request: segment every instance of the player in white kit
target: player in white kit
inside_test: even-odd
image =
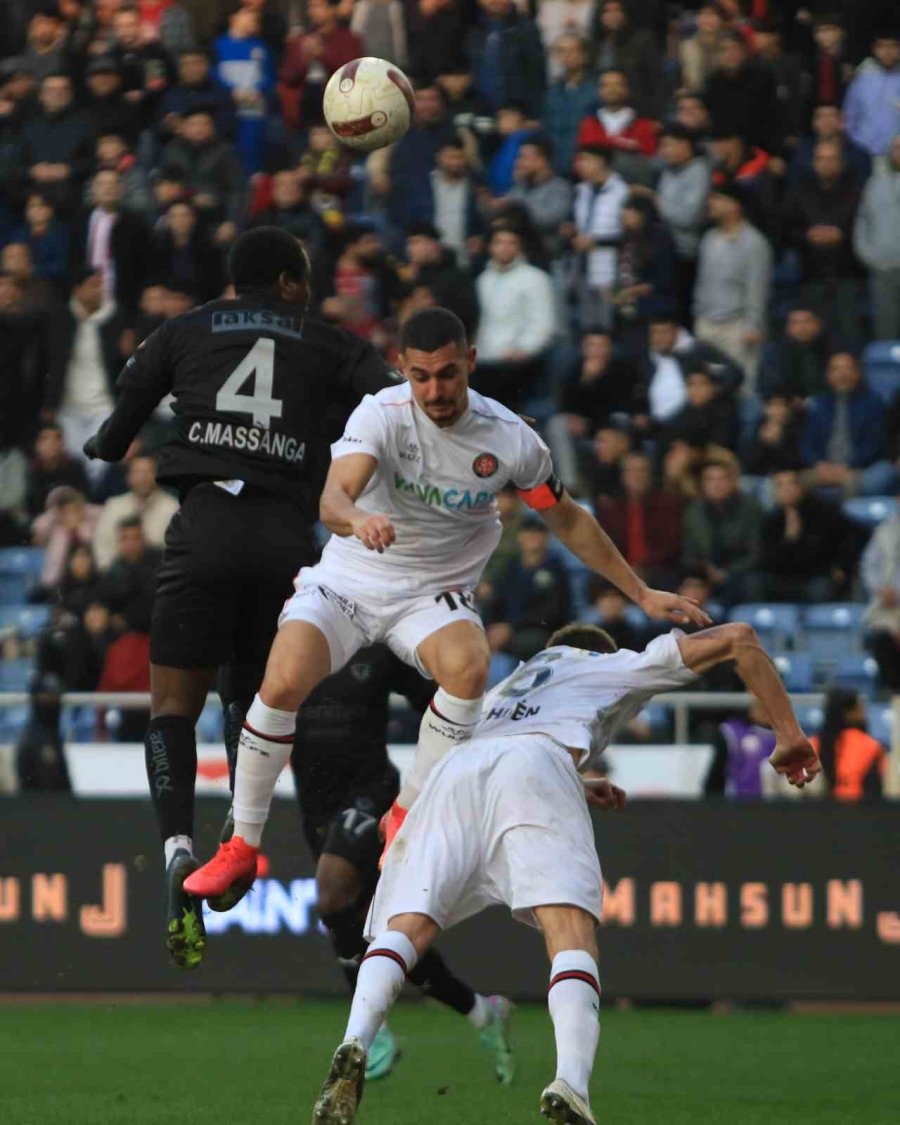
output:
[[[777,671],[749,625],[733,623],[687,636],[677,631],[656,638],[643,652],[619,651],[607,634],[593,626],[570,625],[556,633],[541,652],[490,692],[472,739],[435,767],[389,852],[367,921],[367,936],[372,940],[361,967],[345,1036],[313,1112],[313,1125],[352,1125],[361,1093],[366,1051],[411,967],[443,930],[494,904],[507,904],[516,918],[542,930],[551,965],[548,1003],[556,1037],[558,1072],[541,1096],[541,1113],[559,1125],[595,1125],[587,1093],[599,1035],[599,985],[595,931],[601,916],[602,880],[587,803],[620,809],[625,796],[606,780],[588,780],[611,737],[659,691],[682,687],[718,663],[734,659],[739,675],[767,712],[777,739],[770,763],[799,788],[820,771],[818,757],[799,726]]]
[[[691,600],[649,589],[636,575],[594,519],[562,490],[544,442],[521,417],[467,387],[476,359],[460,321],[445,308],[420,311],[406,323],[400,337],[403,384],[366,397],[349,419],[343,436],[332,448],[332,463],[321,501],[321,517],[333,534],[318,565],[299,572],[293,597],[285,606],[260,691],[249,710],[240,741],[234,791],[234,837],[184,884],[191,895],[237,898],[253,881],[258,847],[277,778],[291,751],[297,708],[317,684],[367,644],[384,640],[398,656],[435,680],[439,687],[421,725],[415,766],[386,820],[388,845],[432,766],[451,748],[469,737],[480,713],[491,656],[472,593],[500,536],[495,494],[511,482],[558,536],[585,564],[611,581],[650,616],[679,623],[710,624],[708,616]]]

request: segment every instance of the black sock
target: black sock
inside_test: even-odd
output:
[[[233,795],[239,739],[246,715],[262,680],[263,668],[255,664],[239,663],[230,663],[220,667],[217,679],[217,685],[223,708],[224,726],[224,740],[228,765],[230,789]]]
[[[196,737],[194,725],[187,717],[167,715],[151,719],[145,735],[145,759],[151,796],[163,841],[174,835],[193,836],[194,795],[197,765]]]
[[[331,914],[320,916],[320,920],[329,932],[333,947],[351,991],[355,990],[359,967],[368,946],[363,936],[364,918],[356,904]]]
[[[437,1000],[463,1015],[468,1015],[474,1006],[476,997],[475,992],[464,982],[452,974],[440,954],[434,949],[429,949],[418,961],[408,975],[409,980],[419,988],[424,994]]]

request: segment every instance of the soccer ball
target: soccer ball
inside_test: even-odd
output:
[[[408,131],[414,112],[414,93],[408,78],[398,67],[380,57],[362,57],[347,63],[333,74],[324,90],[323,105],[324,115],[329,128],[341,143],[356,151],[367,152],[395,143]]]

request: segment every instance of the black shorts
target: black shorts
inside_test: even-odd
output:
[[[303,827],[307,842],[316,861],[323,855],[333,855],[344,859],[359,872],[363,885],[363,895],[370,898],[378,878],[378,863],[383,844],[379,834],[379,821],[390,806],[390,802],[364,795],[358,795],[348,799],[345,805],[328,820],[303,816]]]
[[[156,589],[151,626],[151,661],[154,665],[189,669],[218,666],[231,661],[263,665],[277,630],[277,620],[298,570],[314,561],[312,534],[298,509],[289,502],[246,486],[236,497],[217,485],[204,483],[194,486],[172,519],[165,537],[165,551]]]

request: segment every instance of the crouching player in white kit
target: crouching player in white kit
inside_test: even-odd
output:
[[[551,964],[548,1004],[556,1038],[557,1073],[540,1098],[541,1113],[559,1125],[595,1125],[587,1093],[599,1035],[599,985],[595,933],[601,914],[602,880],[586,798],[592,803],[620,808],[625,796],[606,781],[582,782],[578,772],[591,771],[618,728],[635,715],[655,692],[684,686],[715,665],[732,659],[746,686],[765,708],[778,741],[770,760],[775,770],[800,788],[820,770],[819,758],[800,728],[778,673],[749,625],[733,623],[686,636],[676,631],[657,638],[643,652],[619,651],[607,634],[593,626],[570,625],[554,634],[547,647],[490,692],[472,740],[449,755],[434,769],[388,854],[367,922],[367,936],[373,939],[361,967],[347,1029],[313,1113],[313,1125],[352,1125],[362,1090],[366,1052],[409,971],[441,931],[494,904],[508,904],[516,918],[541,929]]]
[[[438,689],[421,725],[415,767],[393,806],[385,832],[388,845],[431,768],[450,748],[469,737],[480,714],[491,654],[472,594],[501,535],[495,495],[510,482],[582,562],[608,579],[653,618],[704,625],[711,619],[691,600],[646,587],[592,517],[565,493],[554,475],[547,446],[523,420],[498,403],[467,388],[476,359],[461,322],[447,309],[433,308],[417,312],[402,328],[400,343],[404,383],[363,399],[348,421],[343,437],[332,447],[332,463],[321,501],[322,519],[334,533],[317,566],[300,571],[270,653],[263,684],[247,714],[240,740],[234,790],[234,835],[209,863],[186,879],[185,890],[200,897],[236,895],[253,882],[259,845],[276,780],[290,754],[298,708],[321,679],[343,667],[362,646],[383,640],[400,658],[437,682]]]

